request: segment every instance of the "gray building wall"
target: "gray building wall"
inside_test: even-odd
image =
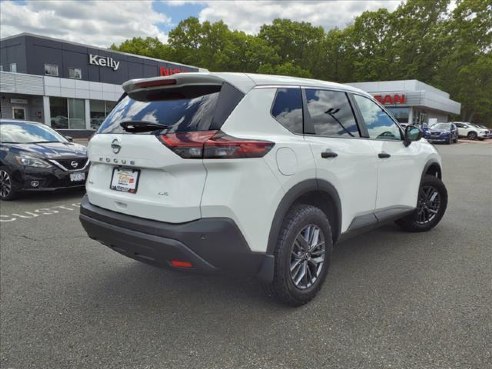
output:
[[[22,36],[18,38],[15,38],[3,40],[0,40],[0,64],[4,71],[10,71],[10,63],[17,63],[17,73],[27,73],[27,61],[25,44],[25,40]]]
[[[31,121],[44,122],[44,115],[43,100],[42,96],[27,95],[17,94],[2,94],[0,101],[0,118],[7,119],[12,119],[12,107],[21,107],[25,108],[26,115],[26,119]],[[12,103],[11,100],[16,99],[24,100],[28,103]]]
[[[0,40],[1,62],[4,71],[10,71],[9,67],[10,63],[17,63],[17,72],[45,76],[45,64],[53,64],[58,66],[58,78],[69,78],[69,68],[81,68],[82,75],[81,80],[114,84],[120,85],[129,79],[138,78],[154,77],[160,75],[160,68],[177,69],[184,72],[198,72],[199,68],[184,65],[150,58],[136,56],[104,49],[28,34],[23,34]],[[90,54],[111,58],[119,63],[118,69],[114,70],[110,67],[89,64],[89,58]]]

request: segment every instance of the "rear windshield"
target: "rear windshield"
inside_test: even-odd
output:
[[[138,96],[134,98],[126,96],[117,104],[102,124],[97,133],[107,134],[128,133],[119,124],[123,122],[134,122],[137,126],[139,122],[159,124],[169,132],[201,131],[220,128],[229,115],[245,94],[228,84],[224,84],[222,88],[206,89],[200,88],[200,93],[184,94],[169,90],[159,94],[154,93],[146,97]]]

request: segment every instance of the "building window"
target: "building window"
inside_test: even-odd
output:
[[[50,64],[45,64],[44,67],[45,71],[45,75],[54,76],[58,76],[58,65]]]
[[[96,100],[90,100],[90,128],[96,130],[97,130],[107,116],[115,106],[116,102]]]
[[[68,117],[69,117],[68,121],[70,129],[85,129],[85,101],[81,99],[68,99]]]
[[[52,128],[59,129],[85,129],[85,102],[81,99],[69,99],[57,97],[50,97],[50,104],[51,124]]]
[[[405,124],[409,123],[408,119],[409,119],[410,112],[410,108],[408,107],[390,107],[386,110],[390,111],[400,124],[401,123],[405,123]]]
[[[80,68],[69,68],[69,78],[76,79],[81,79],[82,77],[82,73]]]
[[[17,67],[16,63],[11,63],[10,66],[10,71],[14,73],[18,72],[17,71]]]

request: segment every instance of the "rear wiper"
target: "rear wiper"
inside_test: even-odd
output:
[[[161,130],[169,128],[169,126],[164,125],[151,122],[143,121],[125,121],[120,123],[120,126],[127,132],[135,133],[142,132],[150,132],[158,130]]]

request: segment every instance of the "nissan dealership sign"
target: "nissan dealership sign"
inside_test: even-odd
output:
[[[89,64],[94,65],[96,65],[102,67],[107,67],[112,69],[115,71],[117,71],[121,62],[117,61],[110,57],[106,57],[97,55],[89,54]]]

